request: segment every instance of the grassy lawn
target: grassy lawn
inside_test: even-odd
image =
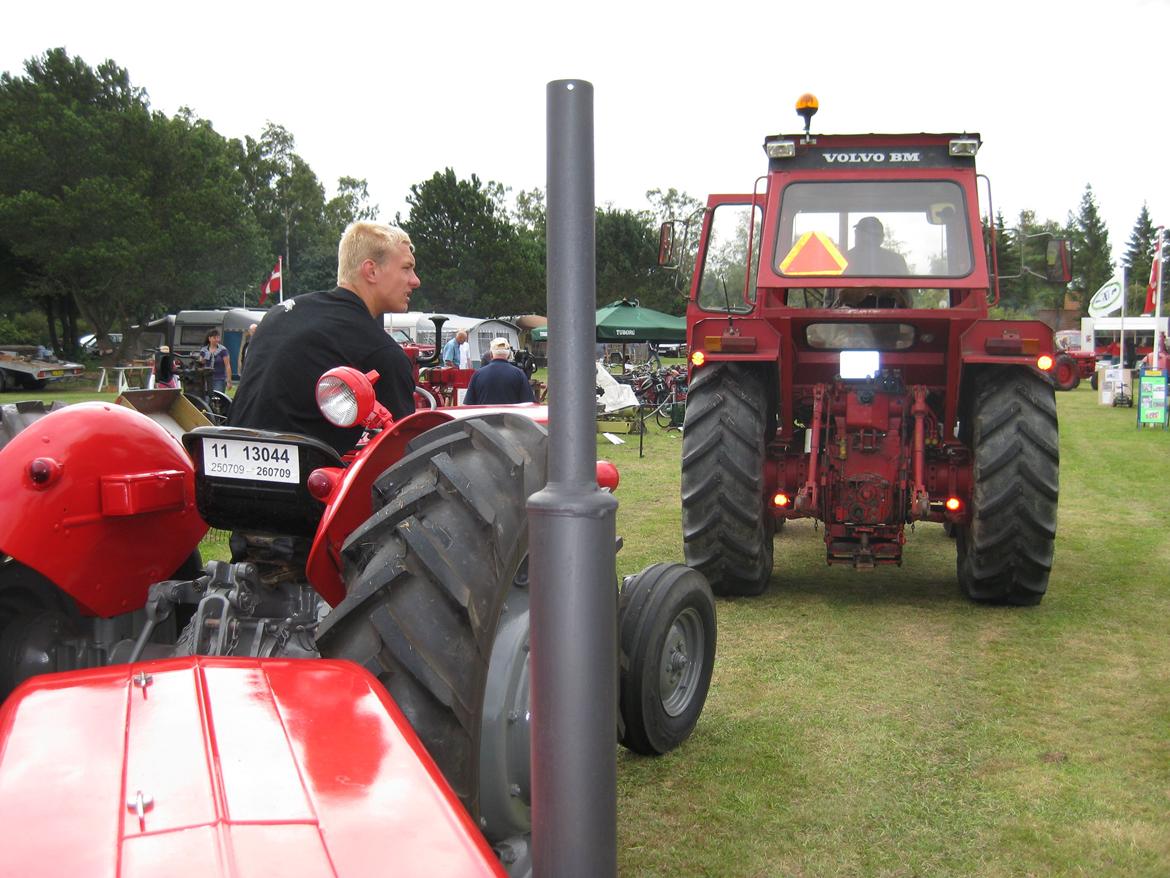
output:
[[[1024,609],[976,607],[959,595],[952,544],[938,525],[922,525],[910,534],[903,567],[861,572],[825,566],[823,534],[805,522],[789,525],[777,536],[777,564],[769,591],[759,598],[718,601],[719,645],[711,694],[694,736],[677,752],[656,760],[619,752],[619,857],[622,876],[1170,876],[1170,551],[1170,432],[1136,430],[1134,410],[1102,408],[1087,386],[1057,396],[1061,420],[1062,484],[1057,552],[1048,595],[1039,607]],[[680,434],[651,428],[640,458],[637,435],[618,447],[598,439],[598,454],[616,462],[622,474],[618,528],[625,540],[618,571],[627,574],[658,560],[682,560],[679,502]],[[227,546],[211,542],[204,554],[223,558]],[[74,392],[37,394],[76,401]]]
[[[658,760],[619,755],[619,858],[623,876],[872,876],[1170,875],[1170,575],[1170,490],[1170,432],[1136,430],[1134,410],[1101,408],[1087,388],[1057,395],[1061,418],[1062,484],[1057,554],[1048,595],[1036,609],[973,606],[960,595],[955,575],[954,546],[938,525],[921,525],[909,536],[903,567],[864,572],[825,566],[823,534],[802,521],[778,535],[773,583],[762,598],[718,600],[719,644],[712,689],[698,729],[679,751]],[[640,460],[635,435],[626,446],[597,446],[622,472],[618,529],[626,539],[618,566],[630,573],[655,560],[681,560],[678,435],[651,434]]]

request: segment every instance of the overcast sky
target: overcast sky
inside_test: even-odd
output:
[[[983,138],[979,169],[991,178],[995,207],[1011,220],[1021,207],[1060,222],[1078,208],[1086,183],[1091,183],[1119,258],[1144,200],[1155,224],[1170,224],[1170,202],[1165,167],[1170,146],[1164,48],[1170,29],[1170,0],[1115,0],[1111,3],[998,2],[950,3],[912,0],[670,3],[610,2],[368,2],[252,5],[211,0],[198,4],[60,2],[8,4],[0,30],[0,69],[18,75],[26,59],[60,45],[93,66],[108,58],[128,69],[134,84],[147,89],[153,108],[172,114],[185,104],[227,137],[258,136],[267,120],[291,130],[298,150],[331,192],[341,174],[365,179],[385,221],[406,210],[408,187],[451,165],[459,176],[496,180],[516,191],[545,186],[545,86],[550,79],[581,78],[595,86],[596,199],[621,208],[643,209],[646,189],[674,187],[701,198],[710,192],[747,192],[764,169],[763,136],[800,129],[794,100],[808,90],[821,101],[814,132],[979,132]]]

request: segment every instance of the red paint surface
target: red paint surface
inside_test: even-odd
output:
[[[0,820],[6,839],[0,850],[0,875],[156,877],[160,875],[437,876],[503,875],[501,867],[392,700],[372,676],[349,662],[191,657],[34,678],[18,689],[0,708]],[[125,803],[140,791],[153,800],[142,824]],[[132,679],[143,671],[151,676],[147,687],[135,686]]]
[[[20,432],[0,453],[0,549],[46,577],[75,599],[82,610],[105,618],[142,607],[150,584],[168,578],[193,551],[207,529],[195,506],[194,471],[188,455],[173,436],[147,416],[120,405],[96,402],[73,405],[45,416]],[[29,463],[39,458],[52,458],[61,471],[47,486],[35,486],[29,475]]]

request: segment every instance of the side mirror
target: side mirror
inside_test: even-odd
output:
[[[666,221],[660,227],[658,259],[658,265],[664,267],[672,265],[674,261],[675,252],[675,225],[674,221]]]
[[[1052,239],[1047,243],[1045,269],[1045,278],[1048,282],[1057,283],[1069,283],[1072,278],[1072,261],[1069,241],[1064,239]]]

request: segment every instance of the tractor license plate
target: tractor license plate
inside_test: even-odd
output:
[[[266,442],[250,442],[219,438],[203,438],[203,471],[205,475],[255,481],[290,483],[299,483],[300,477],[298,450],[296,446]]]

